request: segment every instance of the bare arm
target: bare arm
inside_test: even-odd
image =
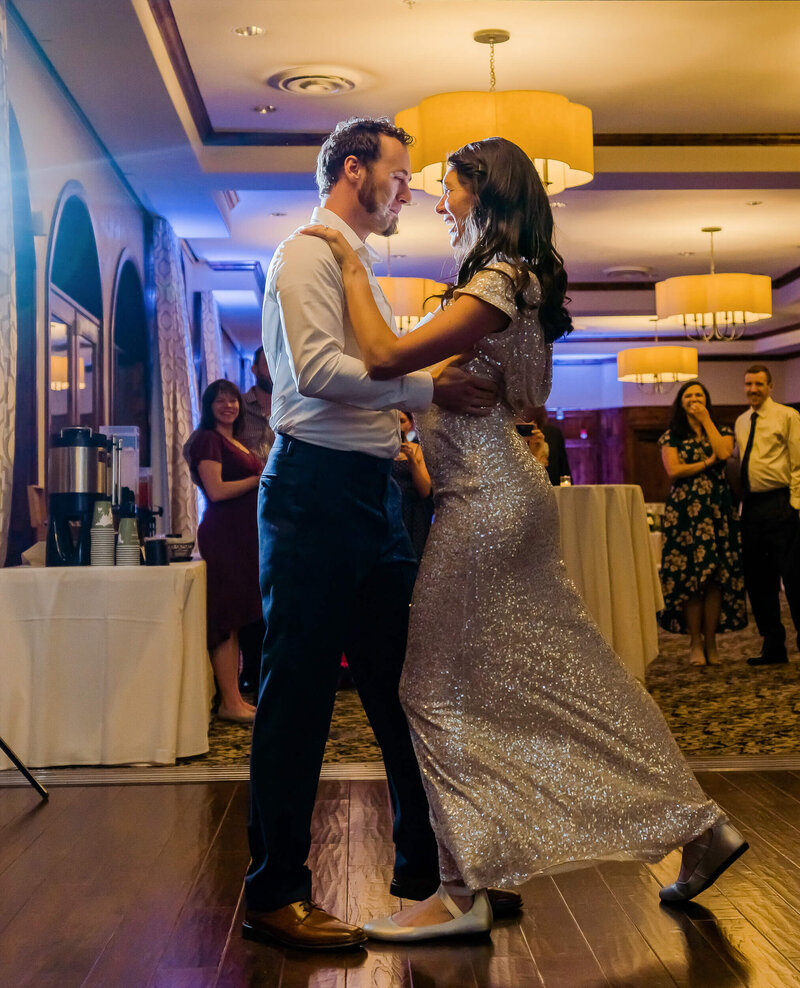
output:
[[[208,499],[214,502],[232,499],[243,495],[256,488],[260,479],[258,475],[234,481],[222,481],[222,464],[215,460],[201,460],[197,467],[197,472],[202,482],[203,489]]]
[[[431,494],[432,486],[431,479],[424,461],[423,453],[419,444],[405,441],[401,445],[401,451],[408,460],[412,479],[416,489],[420,496],[424,498]]]
[[[670,481],[683,477],[690,477],[700,474],[717,461],[718,457],[714,454],[710,457],[690,463],[684,463],[680,461],[677,448],[666,444],[662,448],[662,462]]]
[[[444,310],[440,310],[416,331],[399,338],[394,335],[383,320],[375,304],[365,269],[356,255],[338,231],[328,227],[316,226],[304,229],[305,234],[319,237],[327,242],[341,268],[350,320],[370,378],[384,380],[432,365],[448,357],[470,350],[481,337],[506,328],[510,317],[489,303],[471,296],[461,296]]]
[[[726,460],[732,456],[734,444],[733,436],[723,436],[719,431],[710,416],[705,406],[698,401],[690,410],[702,426],[710,442],[715,455],[718,460]]]

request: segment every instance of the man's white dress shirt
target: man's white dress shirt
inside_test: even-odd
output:
[[[753,444],[748,464],[749,487],[752,493],[760,493],[779,488],[790,488],[790,499],[793,507],[800,510],[800,414],[793,408],[777,403],[768,396],[758,410]],[[744,457],[750,431],[752,410],[751,407],[736,419],[735,430],[740,460]]]
[[[270,424],[274,431],[327,448],[362,452],[392,459],[400,449],[398,410],[422,411],[432,403],[433,381],[428,372],[417,372],[386,381],[370,380],[360,356],[347,311],[341,271],[327,243],[316,237],[296,233],[280,244],[267,273],[262,325],[263,344],[273,386]],[[335,212],[318,206],[313,212],[311,222],[339,229],[364,263],[378,308],[391,329],[395,330],[391,308],[372,272],[372,263],[380,259]]]

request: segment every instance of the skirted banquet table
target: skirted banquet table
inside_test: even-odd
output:
[[[575,584],[606,640],[619,655],[626,667],[634,676],[643,681],[646,667],[658,654],[658,636],[657,613],[664,606],[657,566],[651,550],[648,522],[641,488],[634,485],[579,485],[554,488],[559,509],[562,552],[568,574]]]
[[[28,766],[141,764],[172,764],[178,758],[208,751],[208,725],[213,680],[206,645],[206,586],[204,562],[193,561],[161,567],[105,567],[13,568],[0,571],[0,734]],[[0,755],[0,769],[10,769],[11,763]]]

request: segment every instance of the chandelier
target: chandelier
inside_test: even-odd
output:
[[[435,297],[445,291],[446,285],[426,278],[414,277],[391,277],[391,251],[390,242],[387,238],[387,275],[376,278],[390,304],[394,315],[398,335],[404,335],[416,326],[423,316],[435,310],[439,304],[439,299]]]
[[[696,348],[676,345],[658,345],[657,318],[653,318],[654,328],[654,346],[627,349],[618,352],[617,358],[618,372],[618,380],[624,383],[636,383],[643,391],[651,386],[654,392],[660,393],[666,390],[664,386],[695,379],[698,375],[698,354]]]
[[[696,348],[681,346],[653,346],[627,349],[619,351],[617,356],[618,372],[618,380],[624,383],[635,383],[641,387],[651,385],[656,392],[662,392],[666,384],[688,381],[698,377],[698,356]]]
[[[424,98],[419,105],[402,111],[396,115],[395,122],[415,138],[415,144],[409,147],[413,173],[411,187],[439,196],[448,154],[465,144],[490,137],[503,137],[519,145],[533,162],[548,194],[557,194],[568,188],[584,184],[592,180],[594,172],[592,114],[588,107],[568,101],[567,97],[549,92],[516,90],[495,92],[494,45],[508,41],[511,35],[505,30],[490,29],[476,32],[473,37],[476,42],[490,45],[490,90],[445,93]]]
[[[742,336],[746,325],[772,316],[771,280],[768,276],[737,273],[716,274],[714,252],[714,233],[720,232],[720,227],[704,227],[701,232],[710,234],[710,274],[673,277],[657,283],[655,287],[657,318],[671,326],[683,326],[687,337],[709,342],[737,340]]]
[[[376,278],[392,308],[398,333],[403,335],[413,329],[423,316],[436,310],[440,300],[434,296],[441,294],[447,286],[429,279],[414,277],[387,277]]]

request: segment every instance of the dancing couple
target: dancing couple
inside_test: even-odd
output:
[[[547,475],[514,429],[521,408],[544,404],[550,390],[553,342],[572,329],[564,304],[567,277],[554,244],[550,203],[530,159],[515,145],[498,137],[467,145],[450,155],[437,210],[447,226],[459,269],[436,312],[405,337],[391,332],[391,310],[371,272],[377,256],[364,242],[368,234],[391,235],[410,192],[409,135],[384,120],[354,119],[338,125],[319,152],[317,178],[323,207],[277,250],[268,274],[264,313],[264,345],[274,386],[271,422],[278,435],[262,478],[259,497],[260,573],[267,629],[251,763],[250,866],[246,880],[245,937],[313,949],[343,949],[374,940],[415,941],[490,931],[494,915],[516,908],[520,897],[497,886],[518,886],[534,875],[606,860],[656,861],[683,846],[682,872],[660,895],[665,902],[684,903],[706,889],[748,846],[690,773],[656,705],[608,647],[565,572],[560,556],[557,507]],[[314,905],[309,868],[310,822],[343,650],[383,755],[394,815],[395,860],[391,891],[418,904],[356,928]],[[435,491],[436,517],[416,578],[416,561],[402,526],[390,466],[400,444],[396,409],[414,411]]]

